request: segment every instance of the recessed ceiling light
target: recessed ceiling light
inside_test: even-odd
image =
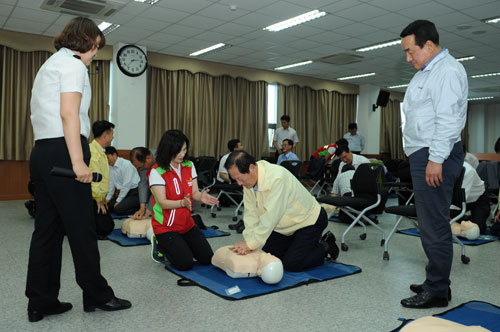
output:
[[[471,78],[480,78],[484,77],[499,76],[500,74],[500,72],[496,72],[498,73],[491,73],[475,75],[472,75]]]
[[[462,61],[466,61],[475,59],[475,56],[468,56],[464,57],[455,59],[460,62]]]
[[[500,21],[500,17],[494,17],[496,18],[491,18],[483,20],[483,22],[490,24],[499,23]]]
[[[406,87],[410,84],[403,84],[399,85],[390,86],[387,88],[393,89]]]
[[[98,25],[98,27],[102,32],[105,36],[106,35],[117,29],[121,25],[108,22],[103,21],[103,22]]]
[[[370,46],[365,47],[356,49],[355,51],[360,52],[364,52],[373,50],[377,49],[391,46],[401,44],[401,39],[396,39],[398,40],[394,40],[381,43]]]
[[[349,76],[345,77],[337,78],[337,80],[346,80],[360,78],[364,77],[373,76],[375,75],[374,71],[373,73],[359,74],[360,75]]]
[[[279,67],[274,68],[274,70],[282,70],[295,67],[306,65],[311,63],[314,61],[308,60],[310,61],[306,61],[298,63],[287,65]]]
[[[220,48],[225,47],[226,48],[231,46],[232,45],[227,45],[223,43],[218,43],[218,44],[210,46],[210,47],[194,52],[188,55],[192,56],[196,56],[210,52]]]
[[[151,5],[153,5],[159,1],[160,0],[133,0],[136,2],[145,3]]]
[[[476,97],[466,99],[469,101],[483,100],[492,99],[495,97],[491,96],[486,96],[488,97]]]
[[[326,15],[326,12],[317,10],[315,10],[306,13],[286,20],[269,26],[262,29],[268,31],[275,32],[283,30],[294,26],[300,24],[319,18]]]

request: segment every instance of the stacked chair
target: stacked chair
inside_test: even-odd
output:
[[[284,160],[280,165],[284,167],[290,171],[295,177],[299,178],[300,176],[300,174],[303,163],[302,161],[292,160]]]

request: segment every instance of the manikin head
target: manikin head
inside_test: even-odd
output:
[[[469,240],[476,240],[480,235],[480,230],[478,225],[470,221],[463,221],[460,223],[454,223],[451,225],[452,231],[453,234],[461,236],[466,238]]]
[[[268,253],[262,252],[259,259],[258,266],[257,275],[260,276],[264,283],[269,284],[276,284],[280,282],[283,276],[284,270],[281,260],[272,255]]]

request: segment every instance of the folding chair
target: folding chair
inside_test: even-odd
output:
[[[324,188],[325,184],[324,180],[324,176],[325,158],[319,158],[317,159],[311,159],[309,162],[308,172],[304,176],[300,177],[301,182],[306,186],[310,188],[309,192],[315,196],[319,196],[320,196],[322,192],[326,192]],[[317,188],[318,192],[318,195],[313,194]]]
[[[292,160],[284,160],[280,165],[284,167],[290,171],[295,177],[299,178],[300,176],[300,174],[303,163],[302,161]]]
[[[217,161],[215,157],[207,156],[202,156],[198,157],[195,157],[191,159],[193,162],[197,173],[199,189],[202,192],[209,188],[215,184],[216,176],[216,171]]]
[[[242,214],[241,208],[243,205],[243,199],[238,203],[231,195],[239,195],[243,196],[243,192],[242,187],[234,183],[224,183],[216,182],[211,188],[211,190],[218,190],[219,192],[216,198],[220,199],[222,195],[226,196],[227,198],[237,206],[234,213],[233,221],[237,221],[238,215]],[[216,213],[213,211],[216,207],[217,211],[221,211],[221,207],[218,205],[213,205],[211,208],[211,215],[214,219],[216,217]]]
[[[392,236],[396,231],[403,217],[411,218],[412,221],[418,229],[416,205],[412,204],[413,205],[393,206],[385,208],[386,213],[402,216],[397,221],[390,233],[384,246],[383,260],[389,260],[388,244]],[[450,210],[450,216],[454,218],[450,221],[450,225],[459,220],[466,214],[466,204],[465,191],[462,187],[462,184],[465,172],[465,168],[462,168],[462,170],[454,185],[452,201],[452,205],[460,208],[460,210]],[[452,234],[453,239],[461,246],[461,259],[464,264],[468,264],[470,262],[470,258],[465,255],[465,245],[458,239],[456,235]]]
[[[341,249],[346,252],[349,248],[345,243],[345,237],[350,230],[357,224],[363,227],[363,232],[360,236],[361,240],[366,240],[366,225],[361,221],[362,219],[379,230],[382,236],[381,243],[381,247],[385,242],[385,232],[369,218],[365,214],[369,211],[383,206],[384,202],[382,188],[380,179],[383,178],[384,171],[381,164],[367,163],[358,166],[351,181],[351,185],[353,196],[334,197],[328,196],[324,196],[317,199],[319,202],[337,206],[346,214],[354,220],[348,227],[342,235],[341,244]]]

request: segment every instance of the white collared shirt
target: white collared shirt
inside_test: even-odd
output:
[[[116,189],[121,190],[116,200],[117,202],[121,202],[127,195],[130,190],[137,188],[140,181],[140,178],[138,174],[136,169],[130,161],[120,157],[118,157],[114,165],[110,167],[110,171],[109,190],[106,199],[109,200],[111,199]]]
[[[361,134],[357,132],[354,136],[349,132],[347,132],[344,136],[344,137],[348,142],[348,146],[351,151],[363,151],[365,144],[365,137]]]
[[[442,164],[448,157],[455,143],[460,141],[461,132],[465,125],[466,117],[468,89],[467,75],[463,66],[444,49],[431,60],[424,69],[417,72],[412,79],[405,94],[403,108],[405,118],[402,124],[403,130],[403,147],[406,155],[410,155],[422,148],[429,147],[429,160]]]
[[[228,157],[229,157],[230,153],[228,153],[225,155],[220,159],[219,166],[217,174],[217,180],[220,182],[225,182],[225,180],[219,175],[222,173],[226,173],[228,176],[228,172],[227,170],[224,166],[225,162],[226,162]]]
[[[273,142],[274,140],[280,148],[281,150],[282,146],[282,141],[285,139],[291,139],[294,143],[294,144],[299,142],[299,139],[296,132],[293,128],[289,127],[285,129],[281,127],[275,130],[273,138]]]
[[[66,48],[62,48],[50,57],[42,66],[38,72],[33,84],[31,102],[31,119],[35,140],[51,138],[64,137],[63,127],[60,112],[60,101],[61,93],[68,92],[79,92],[82,96],[79,110],[80,126],[80,134],[88,138],[90,131],[90,120],[88,114],[91,98],[91,90],[87,68],[81,60],[73,57],[74,53],[70,50]]]
[[[472,203],[476,202],[479,197],[485,192],[485,187],[484,183],[479,176],[476,170],[471,165],[466,162],[462,165],[465,167],[465,172],[463,181],[462,186],[465,190],[466,199],[466,203]]]

